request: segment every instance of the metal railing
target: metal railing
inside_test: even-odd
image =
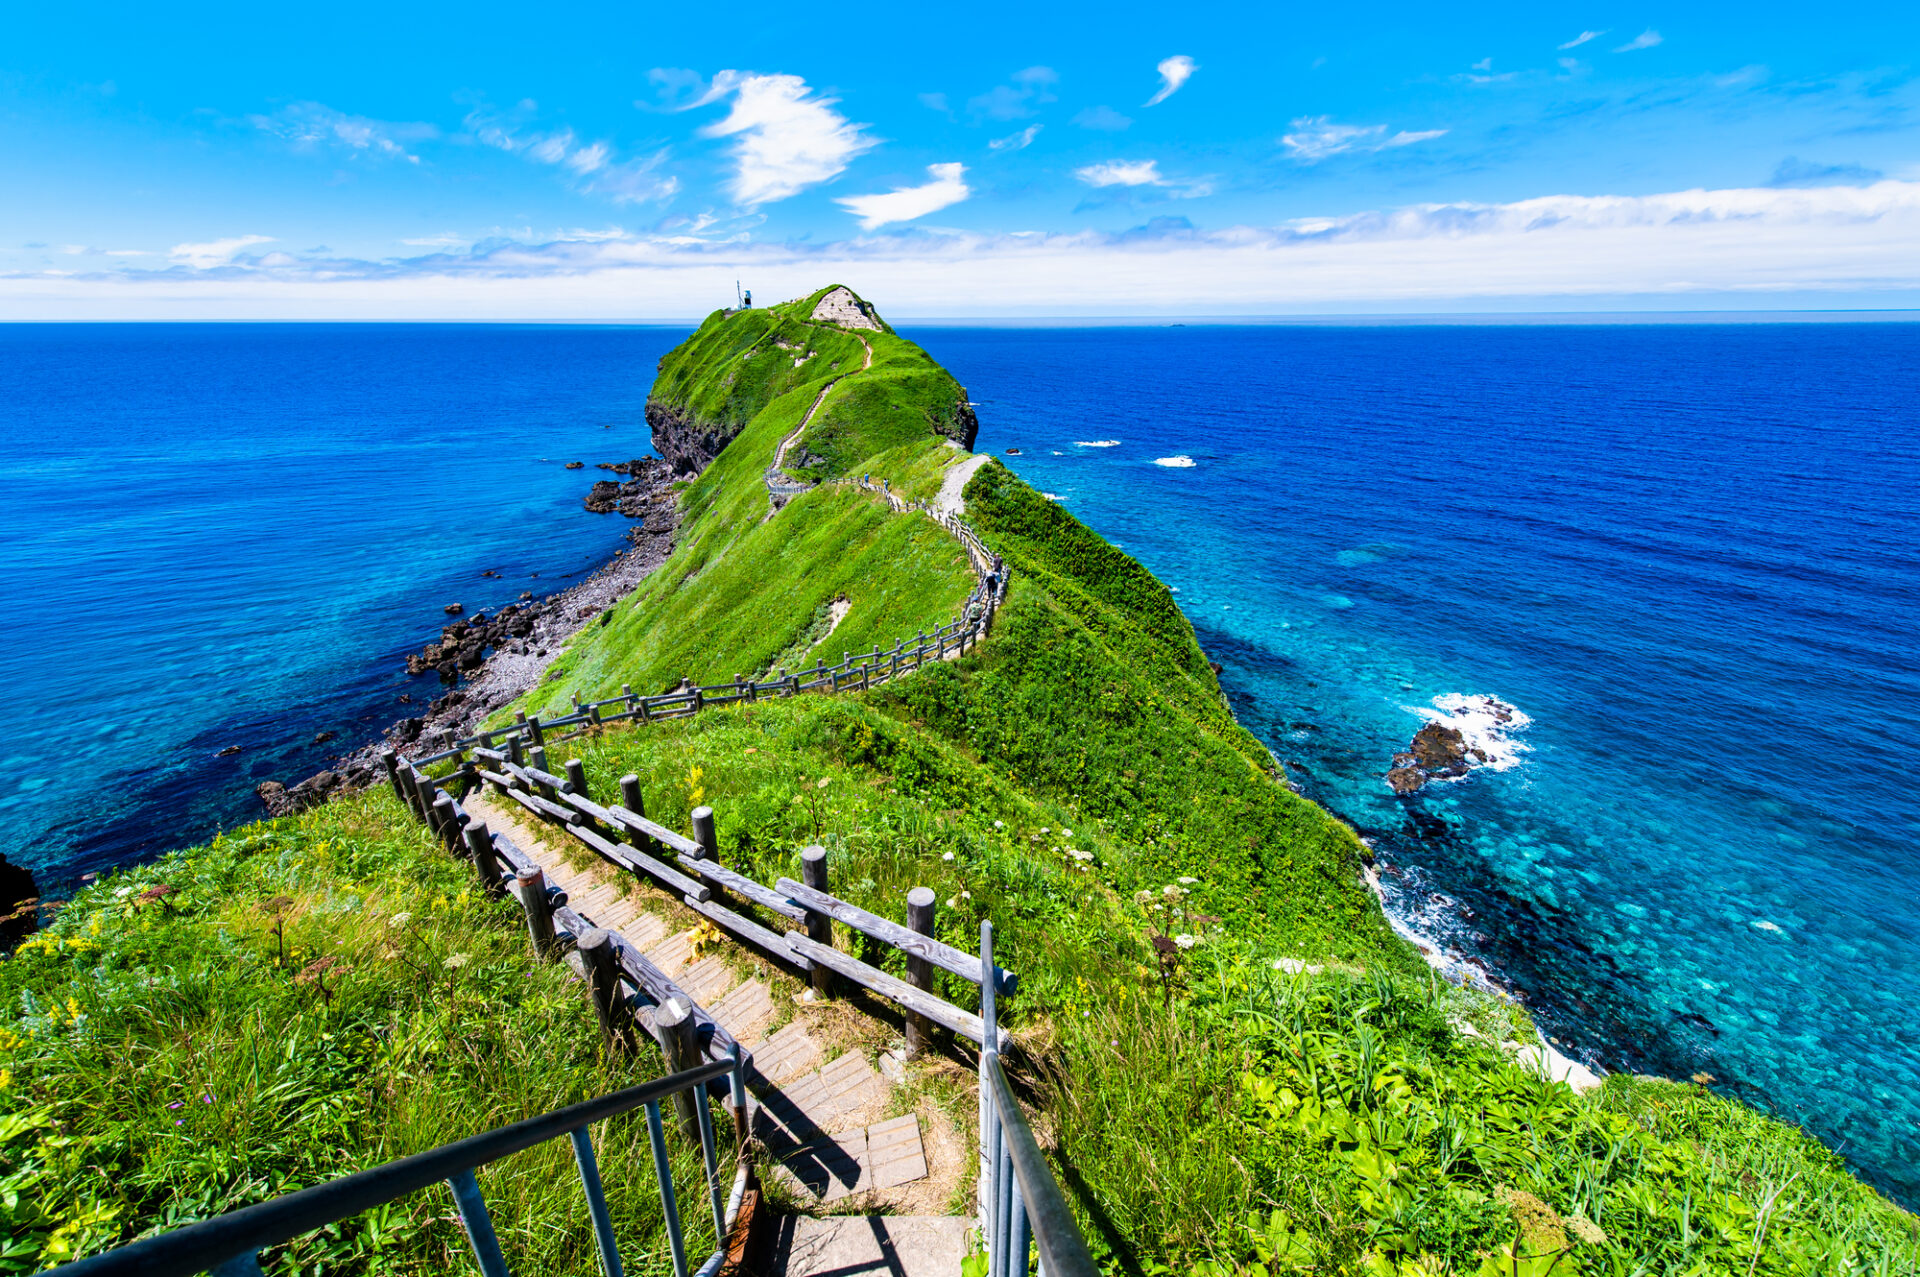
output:
[[[214,1270],[222,1277],[261,1277],[259,1252],[443,1181],[449,1188],[483,1277],[509,1277],[505,1261],[474,1172],[480,1167],[562,1136],[570,1138],[605,1277],[622,1277],[623,1270],[590,1136],[590,1124],[644,1107],[675,1277],[712,1277],[725,1259],[729,1216],[739,1205],[723,1201],[714,1126],[703,1092],[709,1082],[732,1075],[736,1091],[744,1085],[738,1050],[732,1059],[715,1061],[161,1234],[50,1270],[61,1277],[183,1277]],[[715,1251],[690,1275],[660,1109],[661,1102],[689,1090],[696,1099],[705,1178],[718,1241]]]
[[[1037,1248],[1040,1277],[1098,1277],[1098,1269],[1010,1086],[1000,1058],[994,981],[982,983],[982,1018],[988,1029],[979,1058],[980,1178],[980,1220],[989,1260],[989,1277],[1028,1277],[1031,1251]],[[981,922],[981,960],[984,969],[993,970],[993,930],[991,921]]]

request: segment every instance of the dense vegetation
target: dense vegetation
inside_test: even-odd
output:
[[[633,771],[656,818],[682,827],[696,800],[716,807],[722,856],[766,881],[793,870],[797,846],[826,844],[836,893],[896,918],[912,885],[937,889],[939,934],[969,948],[989,916],[1022,989],[1004,1008],[1024,1047],[1016,1065],[1095,1252],[1113,1273],[1491,1275],[1896,1273],[1920,1270],[1917,1222],[1851,1177],[1840,1159],[1798,1131],[1689,1084],[1617,1076],[1585,1096],[1521,1068],[1508,1047],[1534,1037],[1523,1011],[1497,996],[1443,983],[1389,929],[1357,875],[1365,850],[1348,829],[1292,792],[1270,754],[1234,722],[1189,624],[1153,576],[993,462],[967,485],[968,517],[1015,571],[991,639],[972,654],[861,696],[767,701],[574,742],[597,794]],[[242,833],[98,885],[0,975],[13,1026],[0,1051],[11,1116],[0,1133],[0,1184],[18,1268],[454,1136],[605,1086],[584,1004],[560,988],[559,969],[530,967],[503,908],[479,900],[383,794]],[[819,388],[763,381],[741,401],[742,432],[686,492],[681,547],[603,626],[585,629],[529,710],[691,675],[709,680],[806,659],[842,597],[849,610],[825,643],[827,660],[950,618],[971,577],[945,533],[850,487],[821,487],[770,519],[761,470]],[[419,1269],[460,1261],[443,1202],[426,1202],[299,1251],[306,1267]],[[585,1271],[592,1261],[564,1173],[505,1208],[540,1266]],[[860,469],[927,496],[957,454],[909,411],[873,433]],[[722,361],[744,368],[733,317],[710,320],[662,371],[724,406]],[[334,952],[352,969],[302,980]],[[776,307],[750,324],[791,323]]]

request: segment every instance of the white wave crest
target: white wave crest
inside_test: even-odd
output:
[[[1484,695],[1445,694],[1434,698],[1431,707],[1407,706],[1408,711],[1430,722],[1437,722],[1460,731],[1474,766],[1502,772],[1520,764],[1521,756],[1531,748],[1512,736],[1532,724],[1530,716],[1496,697]]]
[[[1087,441],[1076,441],[1075,447],[1106,448],[1120,446],[1122,441],[1115,439]]]
[[[1154,464],[1164,467],[1175,468],[1191,468],[1195,466],[1195,461],[1189,456],[1182,454],[1175,456],[1156,458]]]

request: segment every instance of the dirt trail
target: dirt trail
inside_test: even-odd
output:
[[[781,440],[772,463],[764,474],[774,513],[794,496],[810,489],[811,485],[796,483],[783,477],[788,448],[799,440],[822,406],[828,394],[843,377],[850,374],[844,374],[828,381],[821,389],[799,425],[787,436]],[[861,372],[871,369],[873,358],[872,347],[866,338],[854,333],[866,352]]]

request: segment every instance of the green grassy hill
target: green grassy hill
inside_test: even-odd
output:
[[[912,885],[937,889],[939,935],[968,948],[989,916],[1022,987],[1002,1010],[1023,1045],[1015,1061],[1062,1182],[1106,1268],[1128,1274],[1705,1274],[1894,1273],[1920,1270],[1917,1222],[1854,1179],[1838,1157],[1801,1133],[1690,1083],[1619,1077],[1583,1096],[1521,1067],[1502,1043],[1533,1039],[1525,1013],[1496,996],[1446,985],[1392,932],[1360,878],[1365,849],[1348,828],[1293,792],[1269,752],[1237,724],[1172,594],[1138,564],[990,460],[965,485],[966,517],[1014,573],[990,638],[972,653],[864,694],[760,701],[573,741],[595,793],[637,773],[653,817],[682,828],[697,801],[716,808],[722,857],[764,880],[795,873],[798,846],[827,844],[837,894],[897,919]],[[591,1013],[512,958],[518,924],[509,907],[471,898],[390,796],[375,791],[102,881],[0,972],[0,1096],[0,1231],[13,1238],[0,1263],[20,1270],[593,1092]],[[974,584],[965,556],[942,527],[853,486],[821,484],[773,514],[762,474],[829,380],[835,385],[802,440],[818,477],[868,473],[924,500],[958,461],[965,394],[923,351],[886,330],[858,334],[805,322],[821,292],[795,304],[713,316],[662,364],[654,395],[667,419],[725,430],[730,440],[686,490],[676,553],[601,625],[583,629],[523,710],[549,714],[583,698],[827,662],[949,620]],[[325,1271],[424,1270],[458,1254],[443,1204],[345,1230],[294,1257]],[[516,1220],[542,1270],[590,1272],[592,1254],[549,1239],[572,1215],[528,1192]],[[324,998],[297,976],[333,953],[347,956]],[[298,1136],[317,1120],[329,1134],[321,1147]]]

